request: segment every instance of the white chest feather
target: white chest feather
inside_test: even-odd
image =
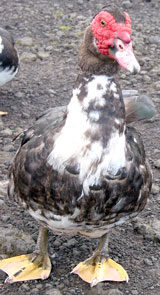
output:
[[[105,76],[94,76],[93,80],[86,84],[86,95],[83,99],[83,101],[79,100],[78,96],[81,90],[81,86],[73,91],[73,95],[70,103],[68,107],[68,115],[65,124],[55,142],[53,149],[48,158],[48,163],[61,173],[63,173],[66,164],[70,159],[74,159],[74,164],[78,163],[80,167],[79,181],[83,183],[84,191],[87,193],[89,186],[98,183],[100,176],[105,175],[107,172],[114,175],[116,174],[118,170],[126,165],[125,160],[125,151],[126,145],[124,132],[120,135],[117,129],[113,129],[109,140],[105,148],[101,140],[101,139],[92,141],[88,134],[98,134],[99,130],[99,126],[98,121],[101,115],[100,107],[106,107],[107,103],[104,97],[109,83],[111,83],[112,90],[118,98],[116,90],[115,83],[110,81],[110,79]],[[94,111],[88,112],[89,106],[94,104]]]

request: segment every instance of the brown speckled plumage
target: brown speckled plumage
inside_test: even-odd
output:
[[[145,159],[145,154],[143,144],[136,130],[128,126],[125,132],[126,142],[126,150],[125,154],[127,162],[127,166],[119,169],[115,176],[106,171],[106,175],[99,176],[98,184],[94,184],[89,186],[88,194],[83,193],[83,197],[81,197],[83,190],[83,183],[79,180],[80,168],[80,163],[74,156],[64,164],[65,169],[62,174],[57,171],[49,164],[47,160],[52,150],[58,134],[64,125],[66,116],[60,113],[58,121],[53,115],[50,121],[44,120],[45,124],[39,129],[39,122],[43,117],[36,122],[35,128],[28,130],[24,136],[22,145],[12,164],[10,171],[10,176],[13,175],[14,183],[14,194],[18,200],[24,204],[26,208],[35,211],[40,210],[43,220],[37,219],[44,225],[46,225],[58,234],[58,230],[50,225],[49,217],[53,221],[61,217],[69,216],[69,220],[74,224],[73,228],[67,228],[63,231],[68,234],[82,233],[87,236],[92,230],[94,237],[94,229],[105,230],[113,226],[121,220],[130,218],[134,212],[137,213],[144,208],[151,186],[151,176],[150,169]],[[108,88],[104,96],[107,101],[107,107],[99,107],[101,111],[101,117],[97,123],[99,126],[99,132],[95,134],[89,132],[85,135],[90,139],[90,146],[95,141],[100,141],[105,149],[110,138],[110,133],[112,129],[116,128],[120,134],[124,132],[125,116],[125,111],[120,89],[118,84],[118,91],[120,99],[114,98],[114,94],[110,90],[109,84]],[[85,75],[80,75],[76,84],[76,88],[80,83],[81,89],[79,96],[79,100],[81,104],[84,96],[85,81]],[[93,111],[96,106],[92,102],[85,111],[88,114]],[[97,170],[99,164],[94,161],[92,169]],[[94,78],[87,76],[87,83]],[[117,125],[115,118],[122,123]],[[75,207],[78,212],[74,218]],[[12,180],[9,186],[13,186]],[[92,148],[87,145],[87,149]],[[56,120],[56,127],[54,123]]]
[[[94,44],[92,31],[90,25],[85,32],[79,56],[79,65],[82,71],[78,77],[73,90],[73,96],[67,110],[63,112],[61,107],[57,113],[50,111],[39,118],[33,127],[26,131],[22,140],[22,144],[10,168],[9,196],[19,202],[41,223],[57,233],[62,232],[68,234],[80,234],[87,235],[91,231],[94,238],[94,229],[99,231],[99,236],[113,226],[122,222],[135,215],[144,208],[151,188],[151,172],[145,157],[144,147],[141,138],[135,129],[131,127],[126,127],[125,116],[125,108],[120,87],[115,76],[119,66],[117,62],[97,52]],[[81,140],[81,148],[74,146],[72,155],[66,156],[67,147],[73,148],[67,141],[78,140],[73,138],[76,134],[73,126],[79,119],[75,117],[72,124],[70,118],[74,112],[74,108],[78,108],[77,114],[81,119],[85,129],[81,132],[81,122],[78,126]],[[61,152],[54,156],[58,140],[64,137],[63,133],[68,132],[67,125],[69,121],[72,126],[65,144],[60,146]],[[62,218],[67,218],[66,228],[61,226]],[[115,9],[116,19],[125,20]],[[88,86],[92,84],[97,86],[94,93]],[[112,137],[116,144],[120,144],[120,155],[118,149],[112,142]],[[109,150],[115,147],[115,155]],[[97,149],[101,150],[99,155]],[[82,161],[86,161],[86,165]]]
[[[144,146],[140,136],[134,128],[126,125],[135,121],[151,117],[154,113],[154,107],[149,99],[147,107],[144,98],[138,101],[136,97],[123,100],[122,92],[116,76],[120,65],[134,74],[140,71],[140,67],[133,53],[131,38],[131,22],[128,14],[115,7],[110,7],[101,11],[93,19],[90,26],[86,29],[79,55],[79,64],[81,71],[75,83],[71,99],[66,110],[62,107],[50,110],[39,116],[34,126],[24,132],[21,145],[10,167],[8,193],[10,198],[24,207],[40,224],[39,233],[35,250],[32,254],[15,257],[0,261],[0,269],[9,274],[7,279],[9,283],[35,279],[45,279],[50,275],[51,265],[47,249],[48,243],[48,228],[56,234],[73,235],[80,235],[93,238],[101,238],[98,248],[90,258],[78,264],[72,272],[77,274],[85,281],[94,286],[99,282],[108,280],[115,281],[128,281],[128,275],[121,265],[109,258],[108,245],[108,231],[113,227],[121,224],[137,215],[144,207],[150,192],[152,180],[151,170],[145,156]]]

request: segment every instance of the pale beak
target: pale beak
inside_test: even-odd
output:
[[[140,66],[133,52],[132,46],[132,42],[126,43],[119,39],[115,40],[114,41],[114,45],[113,49],[111,46],[110,51],[110,53],[115,60],[124,68],[134,74],[137,74],[140,70]]]

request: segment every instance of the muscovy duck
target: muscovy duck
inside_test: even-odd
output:
[[[79,65],[81,69],[75,84],[70,102],[63,116],[49,113],[38,119],[35,126],[24,133],[21,145],[10,168],[8,193],[10,198],[21,205],[39,222],[40,226],[36,249],[33,253],[10,258],[0,261],[0,269],[8,274],[7,282],[13,283],[18,281],[29,280],[40,278],[45,279],[49,276],[51,269],[51,264],[48,253],[48,229],[56,234],[69,236],[80,235],[91,238],[100,238],[100,242],[96,251],[92,256],[74,268],[72,272],[77,274],[92,286],[99,282],[107,280],[114,281],[128,281],[128,276],[124,268],[109,257],[108,244],[108,233],[110,229],[127,221],[134,217],[144,208],[151,189],[152,177],[151,170],[146,158],[143,144],[139,134],[134,128],[126,125],[125,108],[121,90],[116,75],[120,65],[134,74],[140,71],[140,67],[133,53],[131,37],[131,21],[129,15],[115,6],[107,6],[102,9],[93,19],[85,32],[79,55]]]
[[[2,28],[0,28],[0,87],[2,86],[13,79],[17,73],[18,72],[19,64],[19,60],[17,51],[15,47],[15,43],[13,38],[9,31],[6,30]],[[3,111],[0,111],[0,115],[6,115],[7,113]]]

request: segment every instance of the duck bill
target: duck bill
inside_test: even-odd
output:
[[[112,56],[119,64],[121,66],[127,70],[134,74],[137,74],[140,70],[140,66],[133,52],[132,46],[132,42],[128,43],[126,43],[119,39],[118,38],[115,42],[114,40],[114,47],[110,49],[110,53]]]

